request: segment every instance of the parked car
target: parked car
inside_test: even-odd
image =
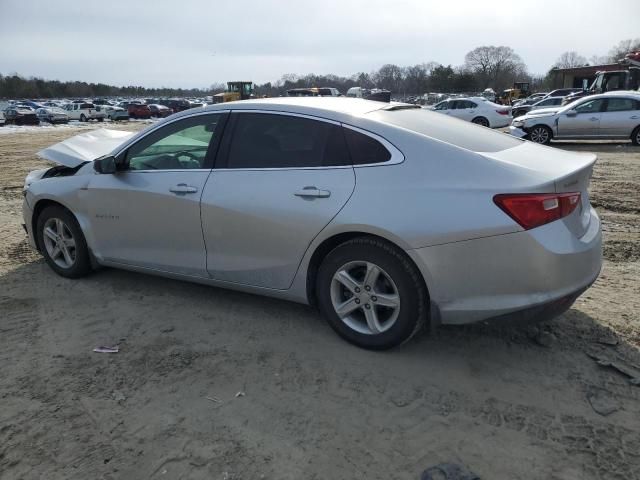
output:
[[[47,101],[42,104],[44,108],[45,107],[50,107],[61,108],[65,105],[64,104],[63,102],[53,101]]]
[[[544,108],[552,108],[556,107],[559,109],[562,105],[564,97],[547,97],[533,104],[529,105],[522,105],[517,107],[513,107],[512,112],[513,119],[525,114],[530,111],[536,110]]]
[[[4,114],[4,112],[0,110],[0,126],[4,126],[6,124],[6,120]]]
[[[160,121],[141,132],[95,131],[77,136],[41,151],[38,155],[68,167],[30,172],[25,181],[23,215],[30,244],[41,252],[51,269],[65,277],[76,278],[87,274],[98,264],[169,276],[317,305],[333,329],[345,339],[364,348],[383,349],[402,344],[429,322],[459,324],[494,318],[546,319],[563,311],[597,278],[601,263],[600,220],[589,202],[588,186],[596,156],[546,148],[413,106],[340,98],[278,98],[217,105],[186,111]]]
[[[151,112],[151,117],[163,118],[173,114],[173,110],[163,105],[157,104],[149,104],[148,106]]]
[[[43,106],[41,103],[30,100],[20,100],[17,105],[25,106],[33,109],[34,111],[38,109],[38,108],[42,108]]]
[[[564,97],[569,95],[575,92],[580,92],[583,90],[580,88],[564,88],[560,89],[557,89],[550,92],[546,97]]]
[[[150,107],[146,105],[141,103],[127,102],[122,102],[119,106],[127,109],[129,117],[133,119],[139,118],[140,119],[147,119],[151,118],[152,114]]]
[[[77,120],[84,122],[91,120],[95,120],[102,122],[106,116],[104,112],[100,111],[94,104],[85,102],[74,102],[64,106],[64,109],[71,120]]]
[[[640,145],[640,93],[632,92],[609,92],[609,93],[590,96],[576,101],[559,109],[543,109],[530,112],[513,120],[510,130],[511,134],[519,137],[523,137],[537,143],[547,143],[553,139],[630,139],[636,145]]]
[[[98,107],[100,111],[104,112],[106,116],[109,120],[115,121],[122,120],[129,120],[129,115],[127,110],[121,107],[105,104],[99,107]]]
[[[514,108],[520,106],[532,105],[533,104],[541,100],[549,94],[545,92],[540,92],[538,93],[533,94],[526,98],[515,102],[513,105]]]
[[[439,113],[445,114],[483,126],[492,128],[496,128],[508,126],[512,120],[510,107],[496,104],[489,101],[483,97],[466,97],[446,100],[435,105],[432,109]]]
[[[174,113],[178,113],[178,112],[190,109],[191,107],[190,103],[186,100],[182,99],[166,99],[159,102],[159,103],[173,110]]]
[[[54,124],[59,123],[69,123],[69,117],[63,109],[55,107],[44,107],[36,110],[36,113],[39,120]]]
[[[37,125],[40,123],[37,115],[34,109],[17,106],[12,106],[7,108],[4,113],[5,121],[7,124],[22,125]]]

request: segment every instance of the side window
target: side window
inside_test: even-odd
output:
[[[330,123],[294,116],[260,113],[238,113],[228,156],[227,168],[294,168],[351,165],[351,162],[342,130],[339,126]]]
[[[595,99],[597,100],[588,101],[579,105],[574,109],[579,113],[596,113],[601,111],[604,100],[602,99]]]
[[[609,98],[607,107],[606,112],[628,111],[636,109],[635,101],[633,99],[623,98]]]
[[[209,115],[200,115],[174,122],[144,137],[128,149],[126,155],[126,161],[129,170],[173,170],[206,168],[205,162],[209,146],[223,114],[211,114]]]
[[[388,161],[391,157],[391,153],[379,142],[373,138],[367,135],[345,127],[343,129],[352,161],[354,165],[359,165],[381,163]]]
[[[435,106],[434,110],[447,110],[449,102],[447,101],[443,101]]]

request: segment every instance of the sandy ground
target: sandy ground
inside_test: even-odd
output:
[[[78,282],[57,277],[36,253],[29,251],[21,225],[21,186],[26,172],[45,165],[34,152],[78,132],[78,127],[6,132],[0,136],[0,479],[418,479],[425,468],[445,461],[465,465],[483,479],[640,479],[640,389],[618,370],[597,365],[593,354],[640,375],[640,151],[628,144],[564,144],[557,148],[594,151],[600,155],[592,183],[592,199],[604,221],[606,259],[601,277],[564,316],[533,329],[499,330],[481,325],[439,329],[389,353],[362,351],[341,341],[311,307],[106,268]],[[120,344],[118,354],[91,353],[95,345]],[[130,122],[117,128],[139,129],[142,125]]]

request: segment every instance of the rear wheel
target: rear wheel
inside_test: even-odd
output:
[[[486,127],[490,127],[490,124],[488,120],[484,117],[477,117],[472,120],[472,123]]]
[[[98,118],[98,122],[103,122],[104,120],[104,118],[102,117],[100,118]]]
[[[51,206],[44,209],[37,219],[36,237],[41,251],[46,261],[55,272],[64,277],[75,278],[88,274],[91,270],[91,266],[88,249],[83,233],[75,217],[65,208],[58,206]]]
[[[640,146],[640,126],[638,126],[633,132],[631,136],[631,142],[632,140],[633,145]]]
[[[537,125],[530,129],[528,135],[528,139],[534,143],[543,144],[548,144],[552,137],[552,133],[550,128],[546,126],[542,125]]]
[[[318,272],[316,291],[319,307],[323,315],[333,329],[344,339],[362,348],[381,350],[392,348],[408,340],[424,326],[427,316],[428,294],[418,271],[400,250],[379,239],[361,237],[343,243],[327,255]]]

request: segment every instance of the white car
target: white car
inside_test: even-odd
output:
[[[90,103],[72,103],[64,106],[64,109],[71,120],[77,120],[84,122],[91,120],[96,120],[100,122],[104,121],[106,116],[104,112],[98,110],[94,104]]]
[[[104,112],[104,113],[108,119],[113,121],[122,120],[129,120],[129,115],[127,110],[121,107],[109,105],[110,104],[105,104],[99,106],[100,111]]]
[[[640,92],[618,91],[585,97],[561,108],[543,109],[536,110],[514,119],[510,127],[510,133],[515,136],[528,139],[536,143],[544,144],[554,139],[630,139],[636,145],[640,145]]]
[[[553,109],[558,110],[562,108],[562,103],[565,97],[558,96],[554,97],[546,97],[532,104],[526,105],[513,106],[512,111],[513,119],[524,115],[531,111],[535,110],[546,109]]]
[[[480,125],[487,127],[494,128],[504,127],[510,124],[512,119],[511,112],[511,108],[491,102],[483,97],[468,97],[462,98],[448,99],[435,105],[431,109],[437,112],[445,114]]]

